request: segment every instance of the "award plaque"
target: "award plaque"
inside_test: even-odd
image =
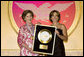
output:
[[[53,55],[54,50],[55,38],[56,38],[55,27],[54,26],[40,25],[35,25],[34,37],[33,46],[33,51],[37,53],[46,54]]]

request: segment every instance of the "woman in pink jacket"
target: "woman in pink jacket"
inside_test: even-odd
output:
[[[21,26],[19,32],[17,40],[20,47],[20,56],[39,56],[39,54],[37,54],[32,51],[33,43],[34,30],[34,26],[31,22],[32,18],[33,20],[34,15],[32,11],[30,10],[25,10],[22,15],[22,19],[27,23],[25,25]]]

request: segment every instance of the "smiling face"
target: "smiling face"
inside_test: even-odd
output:
[[[59,18],[57,13],[55,12],[54,12],[51,17],[51,20],[54,22],[58,22]]]
[[[34,16],[33,12],[30,10],[25,10],[22,15],[22,19],[27,23],[30,24]]]
[[[25,17],[26,22],[30,23],[33,18],[32,14],[31,13],[27,13]]]
[[[60,13],[56,10],[54,10],[50,12],[49,16],[49,20],[52,22],[59,22],[60,18]]]

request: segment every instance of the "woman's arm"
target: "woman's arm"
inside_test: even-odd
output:
[[[56,32],[59,37],[60,38],[65,41],[69,40],[68,39],[67,30],[65,26],[63,24],[62,27],[63,35],[60,35],[58,31],[56,31]]]
[[[33,52],[32,48],[29,48],[27,44],[23,43],[22,44],[23,48],[24,47],[28,50],[33,53]]]
[[[32,52],[33,52],[31,48],[29,48],[27,44],[23,41],[24,37],[23,34],[23,30],[24,29],[20,28],[17,39],[18,45],[19,43],[20,48],[23,47],[24,47]]]
[[[22,42],[23,44],[22,38],[23,36],[21,32],[21,28],[20,27],[17,39],[18,44],[21,49],[22,46]]]

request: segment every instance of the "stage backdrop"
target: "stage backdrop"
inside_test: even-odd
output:
[[[70,35],[73,31],[77,25],[78,22],[80,17],[80,11],[81,13],[80,9],[81,11],[80,4],[79,2],[71,1],[12,1],[14,2],[9,2],[9,6],[8,4],[9,8],[8,7],[9,11],[9,14],[12,25],[14,28],[12,29],[16,30],[14,31],[18,33],[19,29],[19,27],[25,24],[25,23],[22,19],[22,17],[21,17],[24,10],[29,10],[33,11],[34,15],[34,19],[32,21],[33,24],[37,24],[37,22],[39,22],[44,25],[51,25],[52,24],[49,20],[49,14],[52,10],[56,10],[60,12],[61,18],[61,20],[59,22],[65,25],[68,31],[68,35],[70,36]]]
[[[33,2],[29,1],[25,2],[27,1],[22,2],[24,1],[16,1],[12,2],[14,1],[10,2],[6,1],[1,1],[1,49],[3,52],[2,54],[8,55],[6,54],[12,55],[10,54],[14,55],[14,53],[12,52],[8,52],[10,51],[14,51],[17,55],[20,54],[15,51],[18,50],[19,52],[19,47],[17,42],[17,38],[19,29],[19,27],[25,24],[25,21],[24,23],[21,17],[22,12],[27,9],[29,9],[33,11],[34,13],[34,19],[32,21],[33,24],[36,24],[37,22],[41,22],[41,23],[46,25],[50,25],[52,23],[49,20],[49,16],[48,16],[50,12],[50,11],[55,10],[56,10],[60,11],[61,17],[60,23],[66,24],[65,25],[67,28],[69,37],[68,38],[68,42],[64,42],[66,51],[68,51],[68,54],[71,55],[78,55],[83,53],[79,53],[83,51],[83,2],[79,1],[59,1],[61,2],[57,1],[36,1],[38,2],[32,1]],[[4,52],[5,50],[5,54]],[[33,22],[34,21],[36,22]]]

